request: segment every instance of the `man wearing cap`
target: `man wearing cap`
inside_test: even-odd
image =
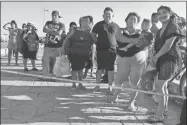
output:
[[[53,11],[52,14],[52,21],[47,21],[43,29],[43,32],[46,33],[46,37],[45,44],[44,52],[42,60],[43,74],[48,76],[53,74],[53,68],[56,61],[56,57],[59,56],[60,52],[60,47],[61,49],[62,43],[61,37],[64,33],[65,35],[65,25],[59,21],[59,18],[61,18],[59,11]]]

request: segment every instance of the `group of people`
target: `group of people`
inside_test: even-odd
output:
[[[97,23],[93,26],[93,16],[84,16],[79,19],[79,27],[75,22],[71,22],[69,31],[66,36],[64,24],[59,21],[60,15],[58,11],[52,11],[52,21],[47,21],[42,31],[46,34],[45,45],[42,60],[42,75],[53,76],[53,68],[57,57],[61,55],[67,55],[71,65],[71,76],[72,80],[82,81],[82,79],[86,77],[88,70],[93,67],[93,61],[96,56],[97,64],[96,81],[98,85],[94,88],[94,92],[100,91],[100,85],[103,72],[105,70],[105,79],[109,84],[108,90],[109,100],[113,102],[117,101],[120,90],[117,89],[113,90],[113,83],[115,87],[120,87],[124,84],[130,84],[131,88],[135,89],[140,88],[141,79],[148,64],[155,68],[156,74],[153,90],[163,94],[168,94],[168,90],[167,88],[168,82],[172,77],[176,70],[180,59],[180,53],[178,49],[179,44],[185,36],[181,33],[181,29],[187,27],[184,18],[180,18],[181,23],[177,23],[179,18],[168,6],[161,6],[157,9],[157,13],[152,13],[151,20],[147,19],[144,19],[141,25],[141,30],[136,27],[140,22],[140,16],[134,12],[130,12],[125,19],[126,27],[121,29],[113,20],[114,16],[113,8],[106,7],[103,12],[103,18],[104,20]],[[15,21],[11,21],[11,28],[6,28],[7,24],[3,27],[10,31],[10,38],[8,46],[9,49],[8,64],[10,64],[10,59],[13,47],[16,51],[16,56],[20,47],[20,51],[23,55],[24,63],[24,71],[28,71],[27,64],[27,59],[30,58],[32,63],[33,68],[32,70],[37,71],[35,64],[36,55],[38,48],[38,36],[35,27],[30,23],[23,25],[22,30],[18,29]],[[163,122],[168,110],[168,96],[157,96],[158,100],[158,105],[157,109],[148,112],[153,114],[147,120],[152,123]],[[144,101],[143,96],[140,92],[140,101],[136,101],[137,99],[138,92],[131,92],[129,104],[129,109],[132,111],[138,111],[138,105],[143,105]],[[77,88],[82,89],[86,89],[86,87],[79,83],[78,88],[74,82],[72,88],[73,90]],[[114,69],[115,61],[117,64],[117,72],[114,76]],[[161,30],[157,25],[159,20],[162,24]],[[17,55],[16,58],[16,66],[17,62]],[[85,72],[82,71],[86,68]],[[20,43],[17,41],[23,41]]]
[[[22,29],[19,29],[16,22],[14,20],[8,23],[3,26],[4,29],[9,31],[9,39],[7,49],[8,47],[8,64],[6,65],[10,65],[11,63],[11,57],[14,50],[15,58],[15,65],[18,66],[18,53],[20,52],[23,56],[24,71],[28,71],[27,64],[27,60],[30,59],[32,64],[32,70],[34,71],[38,71],[38,69],[36,69],[35,64],[36,57],[39,45],[39,38],[37,34],[37,30],[33,24],[29,22],[26,25],[25,22],[22,26]],[[7,26],[10,25],[10,27]]]

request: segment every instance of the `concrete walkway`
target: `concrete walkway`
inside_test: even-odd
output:
[[[50,82],[43,81],[40,79],[34,77],[22,76],[16,74],[1,72],[1,124],[4,125],[69,125],[152,125],[146,122],[146,118],[149,117],[144,113],[136,113],[132,112],[127,109],[127,105],[121,102],[128,100],[128,93],[125,93],[121,96],[119,104],[115,104],[107,103],[106,98],[106,89],[102,88],[101,92],[97,93],[92,92],[94,86],[91,85],[87,86],[87,91],[71,91],[70,88],[71,84],[64,81]],[[180,114],[180,106],[170,102],[169,107],[168,115],[165,119],[164,124],[162,123],[154,124],[157,125],[177,125]],[[20,66],[4,66],[7,62],[7,57],[2,57],[1,62],[1,69],[12,71],[23,72],[23,66],[22,61],[20,56],[19,59]],[[145,107],[149,109],[157,107],[151,100],[149,96],[146,96],[145,103]],[[36,65],[38,69],[41,69],[41,52],[37,55],[39,60],[36,61]],[[95,82],[95,79],[89,77],[85,80]],[[27,73],[36,74],[40,74],[40,72],[31,72],[31,71]],[[29,69],[31,69],[30,60],[28,64]],[[14,60],[11,61],[14,63]]]

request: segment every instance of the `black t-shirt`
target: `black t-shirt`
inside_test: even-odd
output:
[[[63,42],[63,40],[61,39],[63,39],[62,35],[58,36],[58,38],[55,38],[55,36],[51,34],[46,34],[46,42],[45,47],[56,48],[58,48],[62,46]],[[52,29],[56,31],[63,30],[63,33],[65,33],[65,25],[63,23],[59,22],[60,23],[55,23],[52,21],[47,21],[45,25],[46,26],[50,29]]]
[[[141,51],[140,48],[139,48],[134,45],[126,51],[121,50],[117,49],[117,52],[119,56],[124,57],[131,57],[135,55],[136,54]],[[127,37],[128,38],[137,38],[141,35],[140,34],[138,31],[136,34],[130,35],[125,32],[123,32],[123,35]],[[126,47],[129,43],[122,43],[117,41],[118,45],[118,48],[122,48]]]
[[[90,32],[78,30],[75,30],[74,34],[71,36],[69,40],[70,40],[70,53],[75,53],[81,55],[89,55],[91,51],[91,47],[93,44],[93,40],[91,36]]]
[[[116,49],[117,42],[115,41],[117,40],[112,39],[114,40],[110,39],[109,41],[109,37],[115,37],[115,34],[117,30],[120,30],[119,26],[116,23],[112,22],[112,23],[108,25],[105,21],[101,21],[97,23],[93,28],[92,32],[97,34],[98,35],[98,39],[96,43],[96,49],[97,51],[102,50]],[[113,35],[109,36],[107,34],[107,33],[104,28],[104,25],[107,25],[108,31]]]

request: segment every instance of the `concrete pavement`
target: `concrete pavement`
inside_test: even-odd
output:
[[[42,125],[40,124],[47,125],[152,125],[146,122],[147,115],[143,113],[136,113],[132,112],[127,109],[127,105],[122,103],[116,104],[107,103],[106,98],[106,89],[102,88],[101,92],[95,93],[92,92],[94,85],[87,86],[87,91],[70,91],[71,84],[64,81],[50,82],[43,81],[40,79],[34,77],[22,76],[15,74],[1,72],[1,124],[4,125]],[[162,123],[154,124],[157,125],[177,125],[180,114],[180,106],[175,104],[170,101],[168,115],[165,120],[164,124]],[[23,66],[22,61],[20,56],[19,59],[20,66],[4,66],[7,62],[7,57],[1,57],[1,68],[6,70],[11,71],[23,72]],[[156,104],[151,101],[149,96],[146,96],[145,103],[145,107],[149,109],[155,108]],[[36,65],[38,69],[41,69],[41,57],[42,53],[41,52],[37,55],[39,60],[36,61]],[[121,102],[128,100],[128,93],[126,93],[121,96],[120,101]],[[95,82],[95,79],[89,77],[85,80]],[[40,74],[40,72],[31,71],[27,73],[34,74]],[[28,64],[29,69],[31,69],[30,60]],[[15,60],[12,60],[13,65]]]

